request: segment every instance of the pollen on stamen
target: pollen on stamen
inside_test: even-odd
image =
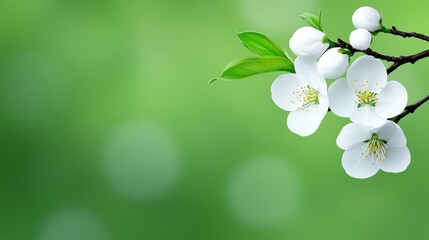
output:
[[[374,165],[377,160],[381,162],[384,162],[388,148],[385,140],[380,139],[376,133],[373,133],[372,137],[364,142],[366,143],[366,144],[358,149],[361,150],[361,155],[362,155],[366,157],[370,157],[372,158],[368,160],[370,160],[372,165]]]

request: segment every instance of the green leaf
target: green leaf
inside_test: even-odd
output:
[[[308,13],[304,13],[297,15],[303,20],[309,25],[323,32],[323,30],[321,20],[321,11],[319,11],[319,16],[314,15],[314,14]]]
[[[275,56],[286,57],[290,59],[289,56],[286,55],[284,50],[277,44],[264,35],[260,33],[254,32],[243,32],[237,34],[244,46],[250,50],[252,52],[261,56]]]
[[[255,58],[249,58],[241,59],[234,61],[227,65],[220,77],[212,79],[209,83],[218,80],[235,80],[259,74],[264,73],[280,71],[284,71],[294,73],[294,63],[289,59],[284,57],[274,56],[262,56]]]
[[[320,28],[319,30],[323,32],[322,17],[322,10],[320,7],[318,15],[318,20]]]

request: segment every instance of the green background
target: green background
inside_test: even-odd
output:
[[[350,16],[357,7],[369,4],[382,12],[385,26],[396,25],[399,29],[429,34],[427,22],[427,2],[422,0],[395,1],[241,0],[226,1],[166,0],[1,0],[0,5],[0,127],[1,142],[0,160],[0,239],[12,240],[25,239],[47,240],[182,239],[216,240],[261,239],[429,239],[429,232],[427,120],[429,116],[429,106],[425,105],[399,123],[407,137],[412,160],[408,169],[402,174],[379,173],[368,180],[357,180],[346,175],[341,165],[342,151],[334,144],[338,133],[349,120],[328,113],[317,132],[310,137],[302,138],[290,132],[286,126],[287,113],[278,108],[271,100],[270,87],[278,73],[271,73],[233,82],[219,81],[209,85],[208,80],[218,75],[230,60],[251,55],[240,43],[233,31],[255,30],[264,33],[287,49],[288,40],[296,29],[304,24],[295,14],[302,12],[317,12],[320,7],[324,10],[324,29],[330,38],[340,37],[346,40],[353,29]],[[389,76],[390,80],[398,80],[407,87],[410,104],[427,95],[428,84],[427,72],[429,61],[423,60],[413,65],[404,65]],[[398,55],[410,54],[427,49],[427,42],[380,34],[373,41],[372,48],[385,54]]]

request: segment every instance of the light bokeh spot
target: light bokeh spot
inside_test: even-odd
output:
[[[47,218],[42,227],[40,238],[40,240],[105,240],[109,239],[105,227],[102,223],[99,218],[91,213],[81,209],[73,208],[60,211]]]
[[[253,226],[265,228],[278,226],[285,223],[294,216],[299,204],[300,194],[299,183],[296,176],[296,172],[281,159],[270,157],[260,157],[249,160],[242,165],[234,174],[231,180],[229,188],[229,198],[232,209],[239,219],[248,224]]]
[[[304,25],[301,19],[296,15],[300,13],[307,12],[317,13],[318,9],[317,6],[319,1],[315,0],[302,0],[298,1],[286,0],[237,0],[239,9],[243,17],[253,29],[259,29],[259,31],[267,30],[278,31],[293,30],[299,26],[303,26]]]
[[[144,122],[126,124],[119,128],[111,137],[106,147],[105,164],[106,173],[110,181],[119,192],[129,197],[140,199],[151,199],[160,197],[168,192],[176,182],[179,174],[179,167],[180,163],[177,148],[171,136],[160,126],[156,124]]]

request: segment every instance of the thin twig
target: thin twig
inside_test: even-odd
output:
[[[399,58],[391,56],[384,55],[377,52],[369,48],[366,50],[359,50],[352,47],[351,44],[350,44],[339,38],[336,40],[339,42],[335,42],[333,43],[335,47],[339,47],[342,48],[347,49],[352,53],[361,52],[374,57],[380,59],[391,62],[395,62],[399,61]]]
[[[391,118],[390,120],[391,120],[396,123],[397,123],[403,118],[409,114],[413,113],[415,110],[426,102],[429,101],[429,95],[419,101],[413,104],[407,106],[403,112],[395,117]]]
[[[380,31],[382,32],[400,36],[404,38],[416,38],[429,42],[429,36],[426,36],[426,35],[414,32],[406,32],[398,30],[395,26],[391,26],[393,27],[390,29],[385,29],[384,31]]]
[[[336,47],[347,49],[352,53],[361,52],[379,59],[384,60],[389,62],[393,62],[393,63],[387,70],[388,75],[400,66],[404,64],[409,63],[413,64],[419,60],[424,58],[429,57],[429,49],[413,55],[395,57],[381,54],[369,48],[366,50],[360,50],[353,48],[350,44],[346,42],[341,39],[337,39],[338,42],[334,42],[333,45]]]
[[[409,63],[413,64],[417,61],[424,58],[429,57],[429,50],[425,50],[425,51],[412,55],[407,56],[403,56],[399,57],[397,61],[395,61],[393,65],[392,65],[387,69],[387,73],[389,74],[400,66],[404,64]]]

